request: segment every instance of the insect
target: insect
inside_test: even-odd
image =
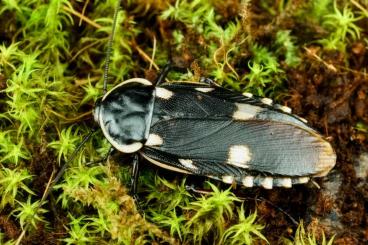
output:
[[[200,83],[187,82],[177,83],[164,83],[171,66],[166,66],[154,83],[142,78],[134,78],[124,81],[107,92],[107,84],[109,68],[109,59],[120,2],[117,1],[114,16],[113,27],[107,50],[104,77],[104,95],[96,103],[93,112],[95,120],[102,130],[104,135],[114,148],[123,153],[134,154],[131,184],[131,194],[136,198],[139,169],[139,154],[152,163],[172,171],[209,177],[230,184],[237,183],[246,187],[261,186],[269,190],[275,186],[289,188],[293,185],[306,183],[313,177],[324,177],[336,164],[336,155],[329,142],[307,124],[305,120],[291,113],[291,108],[273,103],[272,99],[256,97],[251,94],[234,92],[217,86],[211,79],[203,78]],[[70,163],[96,130],[92,129],[62,167],[43,195],[41,204],[47,198],[53,187],[60,179]]]
[[[163,168],[181,173],[205,176],[230,184],[237,183],[246,187],[261,186],[270,190],[273,186],[290,188],[294,184],[307,183],[311,177],[323,177],[335,166],[336,155],[329,142],[308,125],[305,120],[291,113],[291,108],[276,104],[269,98],[260,98],[248,93],[241,94],[216,86],[212,80],[204,78],[201,83],[186,82],[176,83],[163,83],[169,70],[167,66],[154,84],[144,78],[132,78],[121,83],[107,92],[96,105],[93,114],[104,135],[114,148],[123,153],[135,154],[133,166],[132,192],[135,193],[139,166],[139,154],[150,162]]]

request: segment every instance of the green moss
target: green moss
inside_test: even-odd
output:
[[[319,244],[324,245],[332,245],[334,241],[334,236],[328,240],[327,240],[323,231],[322,230],[322,235],[321,239],[317,239],[315,234],[313,233],[315,232],[306,232],[304,226],[303,222],[301,221],[296,231],[295,232],[294,237],[292,240],[284,239],[283,243],[287,245],[315,245]]]
[[[1,212],[9,212],[19,228],[24,228],[26,223],[37,228],[37,223],[46,223],[51,207],[44,203],[40,205],[43,188],[33,184],[40,177],[46,186],[49,177],[36,172],[37,166],[52,166],[58,168],[66,162],[93,124],[91,110],[95,101],[102,94],[103,70],[106,45],[112,28],[112,14],[117,0],[83,2],[63,0],[38,1],[3,0],[0,4],[1,41],[0,46],[0,180]],[[303,52],[305,45],[320,44],[323,52],[334,49],[345,54],[347,45],[358,39],[368,40],[358,21],[367,15],[366,11],[359,12],[350,2],[314,1],[300,6],[288,1],[281,1],[275,6],[272,0],[261,5],[246,1],[235,1],[238,14],[224,13],[225,8],[219,9],[216,1],[195,0],[161,1],[138,0],[124,2],[118,16],[116,36],[113,43],[108,87],[128,78],[157,75],[153,65],[161,67],[167,62],[170,52],[179,63],[188,64],[187,74],[173,73],[171,79],[193,79],[199,75],[207,76],[216,80],[219,85],[243,92],[249,91],[259,95],[277,98],[282,94],[288,94],[285,82],[288,72],[301,67],[304,57]],[[74,160],[54,190],[57,196],[56,211],[66,220],[64,234],[61,238],[67,244],[82,243],[150,243],[154,241],[176,243],[224,242],[233,244],[250,243],[255,240],[266,241],[266,237],[262,234],[264,226],[255,213],[244,214],[245,210],[230,189],[221,190],[209,182],[212,193],[198,197],[189,194],[185,187],[185,180],[180,176],[170,181],[158,176],[154,171],[145,171],[140,178],[140,188],[147,219],[140,217],[126,188],[129,181],[129,162],[117,163],[112,161],[95,164],[106,156],[110,146],[100,133],[96,133]],[[295,22],[309,20],[319,32],[309,29],[313,34],[305,40],[300,37],[298,30],[283,23],[285,17]],[[263,23],[269,21],[276,26],[259,30],[251,22]],[[265,10],[266,17],[259,22],[254,16],[257,9]],[[366,132],[366,124],[355,125],[359,130]],[[195,61],[199,68],[195,71],[188,68]],[[9,238],[0,234],[0,242],[5,243]],[[295,240],[300,239],[301,234],[306,232],[300,228]],[[48,230],[56,229],[56,224],[48,223]],[[41,154],[48,155],[47,161]],[[220,1],[226,7],[227,1]]]
[[[253,213],[246,217],[243,205],[238,210],[239,223],[232,226],[226,230],[223,236],[222,241],[229,244],[254,244],[256,240],[262,240],[268,243],[267,239],[266,239],[262,233],[261,233],[264,227],[263,225],[257,224],[255,222],[257,217],[257,213]]]
[[[330,32],[329,36],[326,38],[321,40],[320,43],[327,49],[337,49],[345,53],[346,46],[348,39],[348,35],[353,41],[359,38],[361,30],[355,23],[363,17],[357,17],[348,4],[345,5],[341,11],[338,7],[335,0],[334,5],[333,13],[327,14],[323,19],[322,25]]]

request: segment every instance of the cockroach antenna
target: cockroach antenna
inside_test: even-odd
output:
[[[79,144],[70,157],[60,169],[53,180],[53,175],[51,175],[50,179],[44,191],[42,198],[33,215],[36,215],[38,211],[50,194],[53,188],[58,182],[71,162],[73,162],[76,157],[78,153],[86,143],[92,136],[96,132],[96,128],[92,128],[89,133],[85,136],[80,144]],[[113,24],[112,31],[110,35],[106,53],[105,65],[103,77],[104,84],[103,87],[103,95],[105,95],[107,91],[107,85],[109,69],[110,57],[113,42],[115,34],[117,20],[117,16],[120,8],[121,0],[116,3],[115,11],[114,9]],[[24,228],[22,232],[19,236],[15,244],[15,245],[19,245],[24,237],[28,229],[29,229],[30,223],[27,223]]]
[[[115,33],[117,20],[118,13],[120,8],[121,0],[118,0],[115,9],[113,19],[113,23],[112,32],[110,36],[106,52],[106,56],[104,72],[104,78],[103,91],[103,95],[105,95],[107,91],[107,84],[109,73],[110,56],[111,54],[112,44],[114,40]]]

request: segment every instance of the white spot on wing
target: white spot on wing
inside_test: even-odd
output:
[[[187,168],[195,170],[197,169],[197,167],[193,165],[193,161],[190,159],[178,159],[178,160],[181,164]]]
[[[268,98],[263,98],[262,97],[261,102],[268,105],[272,105],[273,101],[272,99]]]
[[[252,176],[245,176],[242,180],[242,184],[246,187],[253,187],[253,185],[254,177]]]
[[[214,88],[208,88],[202,87],[204,88],[195,88],[195,90],[205,93],[206,93],[210,92],[214,90]]]
[[[309,122],[304,118],[297,116],[296,115],[297,118],[306,124]]]
[[[285,188],[291,188],[292,186],[292,182],[291,178],[282,178],[280,179],[279,180],[280,186],[284,187]]]
[[[301,184],[308,183],[310,179],[309,177],[299,177],[298,179],[297,177],[297,182]]]
[[[223,182],[229,184],[233,184],[234,180],[234,178],[235,177],[231,176],[227,175],[229,176],[223,176],[222,179]]]
[[[162,99],[166,99],[165,100],[169,99],[173,96],[173,92],[167,89],[161,87],[157,87],[155,88],[156,94],[156,96]]]
[[[246,164],[251,160],[251,153],[249,149],[246,145],[234,145],[230,147],[228,155],[228,164],[229,164],[243,168],[247,168],[250,167]]]
[[[290,114],[292,113],[292,109],[289,107],[285,106],[281,106],[281,110],[287,113],[291,113]]]
[[[237,120],[247,120],[253,118],[259,113],[264,110],[262,107],[246,104],[236,103],[235,104],[237,108],[233,115],[233,118]]]
[[[252,98],[253,96],[254,95],[248,92],[244,92],[242,95],[246,96],[244,97]]]
[[[277,108],[286,113],[292,114],[290,113],[292,113],[292,109],[286,106],[281,105],[277,105]]]
[[[150,146],[158,146],[163,144],[163,140],[162,137],[156,134],[149,134],[148,138],[145,144],[145,145]]]
[[[262,187],[266,189],[272,189],[273,185],[273,178],[271,177],[265,177],[261,182]]]

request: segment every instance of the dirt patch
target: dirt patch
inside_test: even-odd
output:
[[[337,233],[337,241],[352,245],[355,241],[367,242],[366,232],[367,228],[367,199],[364,194],[368,187],[367,179],[357,179],[354,164],[361,153],[368,151],[368,143],[366,135],[362,134],[353,127],[361,120],[366,121],[368,116],[367,112],[368,102],[365,98],[368,87],[368,79],[365,74],[353,71],[347,71],[343,69],[344,63],[337,54],[332,53],[322,57],[324,61],[337,69],[332,71],[327,65],[305,56],[304,65],[293,71],[288,72],[288,84],[291,96],[284,101],[295,109],[296,113],[306,118],[310,123],[327,137],[333,145],[337,155],[337,164],[329,178],[329,189],[324,189],[322,184],[322,190],[317,192],[314,216],[324,218],[334,212],[336,216],[330,226],[330,233]],[[356,44],[359,49],[354,55],[354,60],[359,60],[354,68],[359,70],[368,63],[360,44]],[[335,176],[341,174],[341,179]],[[332,191],[332,187],[338,191]],[[357,57],[358,53],[362,58]]]

